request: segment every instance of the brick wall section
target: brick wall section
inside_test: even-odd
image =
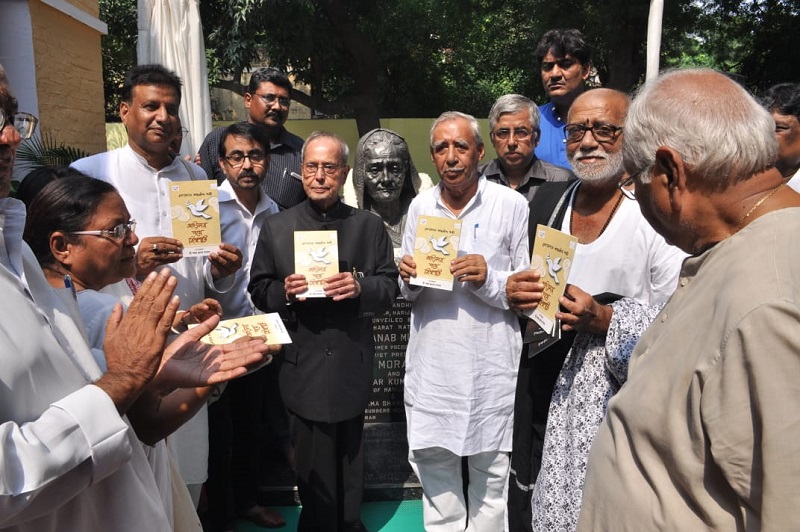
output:
[[[30,9],[36,69],[40,125],[43,132],[50,132],[60,142],[95,153],[106,150],[103,99],[101,45],[101,35],[95,30],[37,0],[30,0]],[[71,0],[72,4],[95,17],[99,13],[98,0]]]

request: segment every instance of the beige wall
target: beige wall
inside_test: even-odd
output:
[[[35,62],[37,91],[41,132],[51,132],[57,141],[95,153],[106,150],[105,137],[102,76],[101,35],[96,30],[37,0],[29,0]],[[98,0],[71,0],[70,3],[92,16],[99,14]]]

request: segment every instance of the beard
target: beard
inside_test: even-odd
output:
[[[576,152],[570,159],[575,175],[582,181],[593,183],[603,183],[611,181],[618,181],[624,173],[623,160],[623,154],[619,151],[610,153],[598,148],[591,152]],[[579,158],[588,155],[601,157],[605,160],[601,163],[586,164],[579,160]]]

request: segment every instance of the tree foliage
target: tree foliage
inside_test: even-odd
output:
[[[136,0],[99,0],[100,17],[108,26],[108,34],[102,37],[102,50],[103,78],[106,121],[119,121],[119,107],[121,96],[120,92],[125,73],[136,64],[137,22]]]
[[[649,0],[573,0],[567,3],[544,0],[412,0],[377,2],[373,0],[202,0],[201,5],[211,84],[243,94],[242,73],[261,62],[291,72],[298,84],[311,90],[294,90],[293,99],[330,117],[355,117],[361,134],[378,125],[380,117],[430,117],[452,108],[485,117],[492,102],[501,94],[516,92],[544,100],[533,50],[544,32],[552,28],[579,28],[592,44],[594,61],[604,85],[627,91],[643,81],[645,67],[645,45]],[[761,89],[781,80],[796,80],[795,69],[800,62],[798,0],[666,0],[662,44],[662,66],[709,66],[744,76],[751,88]],[[125,70],[135,63],[135,0],[100,0],[102,18],[109,24],[109,36],[103,39],[108,115],[116,116],[119,101],[113,99]]]

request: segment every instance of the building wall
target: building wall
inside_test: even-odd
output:
[[[57,141],[95,153],[106,150],[103,99],[101,45],[101,34],[96,30],[40,0],[29,1],[41,132],[50,132]],[[62,3],[70,4],[96,19],[99,12],[98,0],[68,0]]]

